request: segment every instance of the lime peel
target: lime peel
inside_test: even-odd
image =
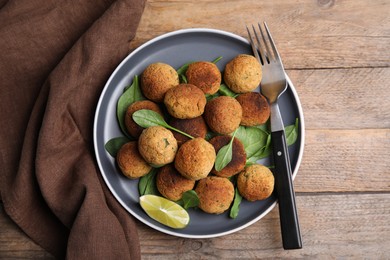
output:
[[[178,229],[185,228],[189,224],[190,218],[188,212],[182,207],[176,203],[165,198],[159,196],[148,194],[149,195],[144,195],[140,197],[140,204],[143,209],[148,215],[148,216],[162,224],[168,226],[172,228]]]

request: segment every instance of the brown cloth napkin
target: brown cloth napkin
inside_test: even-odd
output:
[[[129,53],[129,42],[133,39],[144,8],[144,0],[96,0],[66,1],[44,0],[18,0],[8,1],[0,0],[0,133],[1,197],[6,212],[29,237],[58,258],[79,259],[140,259],[139,241],[135,222],[125,210],[118,204],[104,184],[95,161],[92,132],[94,115],[98,99],[107,79],[118,64]]]

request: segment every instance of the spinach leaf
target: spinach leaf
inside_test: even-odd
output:
[[[193,190],[189,190],[185,192],[184,192],[181,199],[178,202],[178,204],[182,206],[185,210],[186,209],[193,207],[197,207],[199,204],[199,199],[197,193]]]
[[[189,62],[185,64],[180,67],[177,71],[179,77],[180,83],[186,83],[188,82],[186,76],[186,72],[189,66],[189,64],[193,63],[194,62]]]
[[[261,151],[265,146],[267,142],[267,139],[269,135],[262,130],[256,127],[250,127],[240,126],[238,129],[236,136],[242,143],[244,145],[245,151],[247,155],[247,159],[251,158],[253,156]]]
[[[177,132],[182,134],[192,139],[195,139],[192,136],[184,132],[169,125],[168,124],[161,115],[154,111],[146,109],[142,109],[133,113],[132,117],[135,122],[140,126],[144,128],[147,128],[153,126],[161,126]]]
[[[241,201],[242,201],[242,197],[239,193],[237,186],[235,189],[235,194],[233,204],[230,210],[230,218],[231,218],[235,219],[238,215],[240,207]]]
[[[229,164],[232,159],[233,139],[234,141],[235,134],[237,133],[237,129],[236,129],[229,143],[221,148],[218,152],[216,156],[215,165],[215,170],[218,171],[222,170],[225,167]]]
[[[129,136],[126,129],[125,124],[125,117],[126,111],[129,105],[136,101],[143,100],[145,99],[143,95],[142,94],[139,83],[138,77],[139,76],[135,75],[132,83],[130,86],[126,87],[123,93],[119,98],[117,104],[117,117],[120,128],[125,135]]]
[[[108,153],[113,157],[116,157],[117,153],[122,146],[123,145],[128,142],[130,141],[130,139],[126,137],[117,137],[111,139],[105,144],[105,148]]]
[[[227,96],[235,98],[235,97],[239,95],[238,94],[229,89],[225,84],[221,84],[219,89],[218,92],[223,96]]]
[[[214,93],[216,94],[205,94],[205,95],[207,102],[219,96],[221,96],[219,92]]]
[[[295,123],[294,125],[290,125],[285,127],[285,133],[287,145],[289,146],[295,143],[298,137],[298,131],[299,125],[298,118],[296,118]]]
[[[150,172],[146,175],[140,178],[139,180],[138,187],[140,196],[148,194],[159,195],[160,195],[157,188],[156,181],[157,169],[153,168],[152,168]]]
[[[223,58],[224,57],[220,56],[218,57],[214,60],[211,62],[215,64]]]

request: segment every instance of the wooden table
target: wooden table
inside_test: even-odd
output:
[[[185,239],[162,234],[140,223],[138,224],[143,258],[177,259],[256,258],[284,257],[325,258],[355,258],[384,259],[390,257],[390,94],[390,4],[390,0],[305,0],[287,1],[280,0],[268,1],[246,0],[215,1],[209,0],[185,1],[149,0],[147,4],[135,39],[131,44],[132,49],[158,35],[182,28],[203,27],[225,30],[246,37],[245,25],[265,20],[270,27],[288,73],[298,92],[303,108],[306,126],[305,152],[295,184],[304,247],[300,250],[286,251],[282,249],[277,207],[260,221],[234,234],[212,239]],[[51,258],[50,254],[46,252],[29,239],[0,209],[0,258]]]

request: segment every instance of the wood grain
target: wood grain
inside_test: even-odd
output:
[[[218,238],[208,239],[189,239],[177,238],[156,232],[145,226],[141,225],[139,231],[142,253],[145,259],[202,259],[275,258],[283,257],[288,258],[304,257],[309,258],[360,258],[367,255],[372,259],[386,258],[390,253],[390,228],[389,224],[390,204],[390,194],[378,194],[374,196],[365,194],[357,194],[355,195],[330,195],[318,196],[312,195],[298,196],[297,200],[304,246],[302,250],[288,251],[281,249],[281,241],[277,208],[261,220],[249,227],[233,234]]]
[[[175,237],[158,232],[140,223],[138,227],[140,237],[143,259],[215,259],[228,258],[232,259],[243,258],[295,258],[299,257],[310,258],[360,258],[366,256],[372,259],[384,259],[390,255],[390,194],[340,194],[306,195],[298,194],[297,203],[304,246],[301,250],[286,251],[281,248],[281,240],[279,228],[279,220],[277,207],[262,219],[249,227],[230,235],[209,239],[188,239]],[[14,257],[36,259],[51,259],[51,256],[28,239],[6,216],[3,210],[0,210],[0,220],[1,228],[0,259]]]
[[[297,192],[356,192],[360,191],[365,192],[372,192],[376,191],[385,192],[390,192],[390,129],[366,129],[361,130],[309,130],[306,134],[306,144],[301,166],[295,181],[295,188]]]
[[[13,221],[8,217],[4,211],[3,205],[0,201],[0,259],[53,259],[55,258],[45,251],[38,245],[33,242]]]
[[[231,235],[210,239],[185,239],[163,234],[139,223],[138,227],[143,259],[193,259],[248,258],[369,259],[386,259],[390,257],[390,96],[388,90],[390,79],[390,0],[298,0],[292,1],[222,0],[148,0],[135,39],[129,45],[130,50],[161,34],[184,28],[211,28],[223,30],[246,37],[245,25],[267,21],[289,75],[296,88],[303,107],[306,129],[305,150],[301,166],[294,184],[297,195],[297,203],[304,246],[302,250],[288,251],[282,250],[277,207],[255,224]],[[0,203],[0,259],[52,259],[52,256],[33,242],[8,218]]]
[[[388,14],[390,10],[390,2],[385,0],[376,0],[372,1],[358,0],[341,1],[325,0],[312,1],[307,0],[289,1],[280,0],[274,1],[263,1],[249,0],[227,1],[206,0],[196,1],[176,1],[148,0],[135,40],[130,44],[132,49],[153,38],[164,33],[180,29],[197,27],[211,28],[225,30],[246,37],[245,25],[254,24],[260,21],[267,21],[287,69],[320,68],[381,67],[388,67],[390,63],[389,51],[390,39],[390,20]],[[360,15],[364,11],[364,16]]]
[[[297,90],[302,105],[307,129],[381,129],[390,128],[390,95],[387,94],[390,80],[390,68],[357,68],[353,69],[331,69],[309,70],[290,70],[287,72]]]

